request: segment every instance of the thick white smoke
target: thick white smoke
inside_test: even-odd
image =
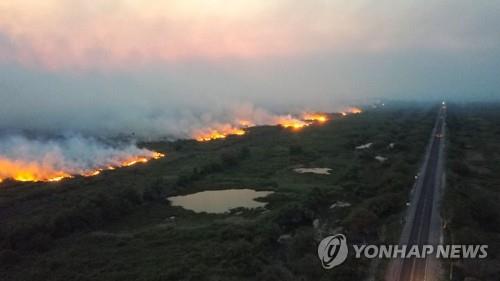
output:
[[[11,178],[21,180],[49,180],[72,175],[86,175],[104,169],[112,168],[126,165],[135,161],[144,161],[156,157],[156,153],[150,150],[138,148],[135,144],[130,144],[116,146],[112,146],[96,139],[87,137],[77,136],[68,136],[55,139],[31,139],[18,135],[0,137],[0,179]]]

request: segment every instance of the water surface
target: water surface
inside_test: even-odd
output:
[[[225,213],[232,209],[240,207],[251,209],[261,207],[263,207],[268,203],[255,201],[256,198],[263,197],[273,193],[272,191],[257,191],[250,189],[228,189],[224,190],[213,190],[194,193],[189,195],[168,197],[167,199],[170,201],[172,206],[180,206],[186,209],[197,212],[218,213]]]

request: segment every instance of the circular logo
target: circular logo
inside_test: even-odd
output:
[[[338,235],[329,236],[323,239],[318,246],[318,256],[321,261],[323,268],[330,269],[341,264],[346,260],[348,253],[347,241],[346,237],[342,234],[336,234]]]

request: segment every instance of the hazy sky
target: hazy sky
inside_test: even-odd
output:
[[[0,128],[86,131],[117,133],[135,131],[141,134],[186,134],[186,127],[231,117],[237,111],[290,111],[308,109],[331,110],[357,100],[375,97],[390,97],[404,99],[447,98],[474,99],[500,97],[500,0],[348,0],[168,0],[164,1],[144,0],[1,0],[0,7]]]

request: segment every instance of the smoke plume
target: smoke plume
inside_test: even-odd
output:
[[[88,176],[97,174],[104,169],[112,169],[123,166],[128,166],[140,162],[144,162],[150,159],[159,157],[159,154],[149,150],[139,148],[134,144],[111,145],[93,138],[77,136],[68,136],[55,139],[31,139],[24,136],[11,136],[0,137],[0,180],[8,178],[24,181],[53,181],[76,175]]]

